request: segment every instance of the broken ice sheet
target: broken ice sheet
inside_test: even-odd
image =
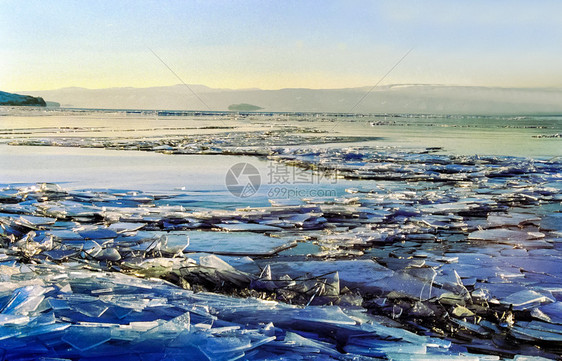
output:
[[[34,311],[44,299],[44,294],[47,290],[41,286],[38,285],[34,286],[26,286],[15,290],[10,298],[4,306],[0,309],[0,313],[10,315],[26,315]]]
[[[56,222],[56,218],[44,217],[25,215],[23,215],[19,217],[19,219],[15,221],[26,226],[36,227],[40,226],[51,225],[55,223]]]
[[[414,277],[404,272],[394,272],[393,274],[387,277],[380,279],[368,284],[369,290],[381,292],[389,298],[406,298],[423,301],[436,297],[441,296],[447,292],[445,290],[433,287],[432,280],[427,280]]]
[[[97,239],[108,239],[117,237],[117,232],[114,230],[107,227],[93,226],[83,226],[74,230],[79,233],[83,238],[96,240]]]
[[[25,324],[29,322],[29,317],[24,315],[23,315],[22,315],[0,314],[0,326],[11,325]]]
[[[553,303],[545,305],[539,307],[539,310],[545,314],[550,318],[552,322],[558,324],[562,324],[562,302],[558,301]]]
[[[21,203],[1,206],[2,211],[24,216],[57,218],[57,222],[30,218],[27,226],[3,223],[2,236],[15,235],[17,243],[5,242],[6,251],[16,244],[28,233],[30,227],[45,228],[44,235],[53,232],[54,251],[46,251],[36,255],[25,272],[2,272],[3,307],[15,290],[37,280],[53,286],[39,306],[27,308],[30,319],[52,307],[53,313],[80,327],[87,326],[77,322],[120,323],[119,332],[113,330],[109,342],[102,337],[99,346],[75,345],[93,358],[93,352],[109,352],[117,339],[125,349],[129,342],[185,312],[200,312],[192,318],[198,326],[191,329],[202,333],[200,345],[212,337],[225,337],[224,349],[233,351],[228,357],[279,356],[280,349],[285,357],[308,357],[307,351],[314,350],[319,357],[360,357],[370,351],[357,348],[352,355],[341,356],[338,350],[353,345],[349,336],[356,326],[340,314],[349,315],[345,309],[292,308],[278,303],[201,293],[195,294],[161,281],[90,271],[110,264],[113,270],[126,270],[128,264],[140,267],[153,265],[167,269],[191,260],[174,258],[165,250],[181,251],[188,239],[179,229],[203,229],[190,235],[192,242],[184,251],[201,263],[226,271],[231,270],[219,262],[209,262],[209,253],[237,255],[218,257],[234,268],[270,264],[273,276],[288,284],[285,272],[297,277],[328,277],[325,273],[337,275],[343,285],[357,285],[362,292],[372,290],[387,297],[385,303],[424,305],[445,301],[438,293],[470,289],[475,300],[488,300],[491,308],[505,306],[506,299],[525,308],[538,307],[547,318],[536,312],[545,321],[560,322],[559,302],[549,304],[535,294],[519,293],[531,290],[550,299],[559,297],[559,252],[556,216],[537,223],[539,215],[557,210],[537,211],[540,202],[551,203],[560,196],[538,183],[545,181],[551,188],[559,168],[558,163],[549,165],[552,169],[513,158],[497,157],[456,157],[367,148],[355,149],[302,151],[301,160],[307,164],[342,165],[346,177],[385,179],[363,192],[336,199],[311,199],[268,207],[231,211],[219,210],[233,205],[213,200],[213,211],[196,209],[207,205],[200,199],[193,203],[189,195],[168,202],[128,190],[65,192],[52,187],[23,190],[19,197],[28,197],[25,202],[7,195],[9,201]],[[426,352],[418,355],[394,354],[384,348],[389,330],[374,330],[361,328],[362,341],[380,352],[382,356],[402,359],[435,358],[427,338],[416,338],[395,327],[396,346],[404,352]],[[316,243],[324,247],[324,257],[346,257],[345,261],[305,261],[308,248],[276,255],[275,248],[289,244],[311,224],[317,232]],[[250,329],[264,320],[274,322],[269,333],[280,337],[251,354],[242,355],[228,336],[245,340]],[[189,344],[192,331],[177,330],[181,335],[173,345],[163,328],[144,339],[143,347],[159,346],[158,356]],[[114,142],[114,146],[146,147],[153,150],[182,149],[159,140]],[[77,348],[61,341],[62,335],[54,333],[47,343],[63,357],[76,358]],[[93,241],[98,243],[96,257],[104,250],[115,253],[94,258],[74,253],[71,260],[63,252],[92,249]],[[350,260],[368,247],[394,272],[367,259]],[[448,313],[462,317],[470,314],[455,303],[447,306]],[[1,261],[13,266],[18,265],[19,255],[2,253]],[[88,237],[100,237],[90,241],[72,230],[79,227],[92,228]],[[516,327],[551,333],[528,324],[516,322]],[[449,293],[444,297],[455,302],[464,301],[464,296]],[[466,242],[466,233],[478,241],[479,231],[485,243]],[[256,262],[233,258],[250,253]],[[288,150],[285,154],[299,161],[298,151]],[[16,329],[5,336],[12,339],[24,331]],[[484,311],[467,303],[466,308],[477,314]],[[532,336],[520,336],[523,342],[534,343]],[[209,232],[217,225],[223,227],[224,232]],[[441,350],[440,359],[454,356]],[[35,241],[39,242],[42,229],[37,229]],[[405,311],[401,321],[412,322]],[[209,345],[221,345],[220,341],[209,341]],[[424,325],[408,324],[423,330]]]
[[[555,299],[551,296],[549,297],[534,291],[530,290],[524,290],[509,295],[501,299],[501,302],[507,305],[512,305],[515,310],[522,310],[536,307],[542,304],[546,304],[555,302]]]
[[[99,325],[89,327],[87,326],[81,326],[73,325],[67,330],[62,338],[62,340],[80,351],[87,351],[108,341],[111,339],[111,327],[103,327]]]
[[[296,245],[296,240],[280,237],[272,237],[260,234],[249,232],[237,232],[233,233],[225,232],[197,231],[190,232],[172,233],[167,237],[183,237],[188,236],[190,241],[189,246],[184,250],[187,252],[197,252],[212,253],[226,255],[245,255],[249,256],[258,255],[272,255],[284,249],[290,248]]]
[[[144,223],[121,222],[117,223],[112,224],[107,228],[118,233],[133,232],[138,230],[146,226],[146,224]]]
[[[247,256],[233,256],[217,255],[217,257],[225,262],[237,270],[240,271],[253,274],[259,274],[261,271],[259,267],[253,259]],[[189,253],[185,255],[199,262],[200,258],[210,255],[206,253]]]
[[[562,213],[553,213],[543,217],[541,221],[540,222],[540,228],[541,230],[562,231]]]
[[[487,218],[489,225],[493,227],[503,227],[516,226],[533,223],[536,224],[542,219],[532,214],[510,212],[512,213],[501,214],[503,213],[490,213]]]
[[[556,325],[539,321],[531,321],[529,322],[516,322],[514,326],[510,331],[510,334],[514,337],[521,340],[529,340],[537,342],[552,342],[560,345],[562,342],[562,325]]]
[[[70,304],[72,310],[83,314],[90,317],[98,318],[104,314],[109,307],[104,303],[99,301],[87,302],[80,301],[78,302],[71,302]]]
[[[469,234],[468,238],[472,240],[490,241],[501,242],[520,242],[525,245],[525,241],[533,238],[528,232],[517,230],[498,228],[494,229],[479,230]]]
[[[293,278],[302,277],[308,273],[315,277],[326,275],[332,273],[338,272],[341,284],[352,288],[359,287],[363,289],[369,289],[372,283],[384,278],[392,275],[393,271],[370,260],[344,260],[340,261],[315,261],[293,262],[276,262],[270,263],[271,270],[273,274],[279,276],[287,274]]]
[[[234,232],[266,232],[271,231],[275,232],[284,230],[281,228],[267,225],[252,223],[224,223],[222,224],[215,224],[215,227],[219,228],[225,231]]]

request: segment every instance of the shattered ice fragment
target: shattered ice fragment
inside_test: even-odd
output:
[[[25,215],[21,215],[18,220],[20,224],[24,225],[28,225],[34,227],[49,225],[50,225],[54,224],[57,220],[56,218],[44,217]]]
[[[547,358],[538,356],[517,355],[516,355],[513,360],[516,361],[547,361],[552,360]]]
[[[230,265],[221,259],[214,255],[207,255],[209,256],[200,257],[199,260],[200,265],[206,267],[213,268],[220,271],[235,271],[235,268],[234,268]]]
[[[251,232],[266,232],[271,231],[275,232],[284,230],[282,228],[271,226],[261,224],[249,223],[236,223],[232,224],[216,224],[215,226],[223,230],[233,232],[244,232],[242,231]]]
[[[364,287],[369,288],[372,283],[389,276],[394,272],[369,260],[353,260],[351,261],[318,261],[296,262],[278,262],[270,264],[272,273],[277,275],[287,274],[294,278],[298,277],[302,277],[305,273],[309,273],[315,277],[323,276],[332,273],[338,272],[339,280],[341,284],[351,288],[360,287]]]
[[[514,327],[510,329],[510,334],[514,337],[521,340],[537,342],[553,342],[558,344],[562,343],[562,326],[538,321],[532,321],[530,322],[517,322]]]
[[[461,318],[474,316],[474,313],[467,308],[463,306],[457,306],[453,309],[452,313],[454,316],[459,317]]]
[[[366,285],[372,288],[371,289],[381,291],[387,295],[387,297],[394,299],[399,298],[406,298],[423,301],[443,295],[445,292],[444,290],[432,287],[432,280],[423,280],[412,276],[404,272],[396,272],[391,275]]]
[[[66,330],[65,334],[62,338],[62,340],[80,351],[86,351],[103,344],[111,339],[111,327],[90,327],[73,325],[73,326]]]
[[[112,248],[105,248],[99,252],[94,256],[97,260],[112,261],[117,261],[121,259],[121,256],[117,250],[118,249]]]
[[[540,218],[535,215],[531,214],[521,213],[508,213],[508,214],[490,213],[487,218],[488,223],[493,227],[498,227],[517,226],[525,224],[540,222]]]
[[[72,303],[72,309],[85,315],[89,317],[99,317],[105,313],[108,308],[107,304],[97,301],[91,302],[82,302]]]
[[[189,236],[177,237],[173,237],[170,235],[167,239],[166,245],[162,248],[162,251],[172,254],[179,254],[182,252],[189,246],[190,242]]]
[[[325,287],[325,295],[328,296],[338,296],[340,293],[340,281],[339,272],[336,271],[336,272],[328,275],[323,278],[326,280]]]
[[[546,322],[551,322],[552,320],[549,316],[544,313],[538,308],[533,308],[531,311],[531,316],[536,319]]]
[[[44,252],[45,255],[50,258],[57,261],[61,261],[77,255],[79,254],[79,250],[74,250],[68,249],[70,250],[54,249],[56,250],[52,250]]]
[[[551,298],[532,290],[524,290],[509,295],[501,300],[502,303],[509,305],[513,305],[514,309],[520,310],[537,307],[541,304],[547,303],[551,303],[555,302],[555,299]]]
[[[8,315],[25,315],[35,310],[43,300],[46,289],[38,285],[33,286],[26,286],[15,290],[8,301],[0,311],[0,313]]]
[[[70,306],[66,300],[54,298],[49,298],[46,300],[50,303],[49,304],[53,310],[59,310],[70,309]]]
[[[485,230],[481,230],[473,232],[469,234],[468,238],[472,240],[494,241],[498,242],[507,241],[523,241],[529,239],[528,234],[525,232],[507,229],[489,229]]]
[[[543,217],[541,221],[540,222],[540,230],[543,231],[562,231],[562,213],[553,213]]]
[[[454,319],[451,320],[458,325],[470,331],[485,337],[489,335],[489,331],[487,330],[483,327],[479,325],[461,320],[452,318]]]
[[[436,261],[447,263],[454,263],[458,262],[459,258],[460,257],[452,256],[442,256],[435,259],[438,260]]]
[[[97,239],[108,239],[117,237],[118,233],[114,230],[109,228],[96,226],[85,226],[76,230],[83,238],[96,240]]]
[[[108,228],[109,230],[114,231],[119,234],[119,233],[132,232],[137,231],[141,229],[147,225],[144,223],[118,222],[120,223],[115,223],[111,224]]]
[[[4,314],[0,314],[0,326],[13,325],[20,325],[25,324],[29,322],[29,318],[28,316],[20,315]]]

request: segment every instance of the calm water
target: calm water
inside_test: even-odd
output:
[[[159,190],[213,191],[217,196],[225,192],[224,178],[229,167],[239,162],[248,162],[259,168],[264,184],[262,192],[268,191],[267,176],[271,166],[267,161],[252,157],[195,155],[189,156],[174,156],[145,152],[73,148],[8,146],[11,139],[58,137],[101,137],[142,139],[148,137],[163,138],[182,135],[207,134],[211,137],[218,132],[276,129],[290,125],[322,130],[334,134],[381,137],[381,140],[340,145],[345,147],[355,145],[388,146],[405,148],[443,147],[442,152],[452,154],[507,155],[542,158],[550,158],[562,155],[561,138],[535,138],[536,135],[562,133],[562,117],[482,118],[400,118],[370,117],[340,120],[327,117],[299,117],[283,115],[239,117],[231,116],[203,116],[199,117],[171,116],[158,117],[154,114],[129,114],[116,112],[22,111],[15,114],[4,109],[0,118],[0,183],[17,183],[50,182],[65,183],[68,188],[84,187]],[[348,182],[338,181],[338,186],[328,183],[329,188],[342,192]],[[254,202],[263,203],[267,197],[263,195]],[[312,185],[298,185],[304,189]]]

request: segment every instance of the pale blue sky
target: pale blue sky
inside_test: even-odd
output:
[[[213,87],[274,89],[291,87],[334,88],[374,85],[411,47],[413,52],[385,79],[384,83],[422,83],[516,87],[562,87],[562,2],[556,1],[234,1],[24,1],[0,0],[0,89],[8,91],[53,89],[71,86],[94,88],[115,87],[142,87],[175,84],[179,82],[147,48],[152,49],[189,84],[203,84]]]

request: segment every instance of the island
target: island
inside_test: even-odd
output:
[[[240,103],[242,104],[235,104],[229,105],[228,110],[235,111],[256,111],[264,108],[255,105],[244,103]]]

